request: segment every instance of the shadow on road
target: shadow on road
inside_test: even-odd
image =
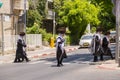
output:
[[[69,55],[68,53],[68,58],[65,58],[63,61],[63,63],[74,63],[83,64],[85,62],[93,62],[93,55],[89,53],[79,54],[81,53],[76,53],[74,54]],[[44,60],[55,63],[56,64],[56,57],[51,57],[53,58],[49,58],[39,59],[40,60]],[[104,62],[106,60],[110,60],[111,59],[110,56],[104,56]],[[56,67],[56,65],[52,65],[50,66],[52,67]],[[98,59],[99,61],[99,56]]]

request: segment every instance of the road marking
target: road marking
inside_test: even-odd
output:
[[[116,70],[116,68],[113,68],[101,66],[97,66],[98,69],[102,69],[111,70]]]
[[[44,64],[53,64],[55,62],[47,62]]]
[[[29,64],[36,64],[41,63],[46,61],[37,61],[28,63]]]
[[[56,62],[47,62],[44,64],[56,64]],[[66,65],[70,64],[72,63],[68,63],[64,62],[66,63],[63,62],[63,64],[68,64]]]
[[[70,63],[62,63],[65,64],[72,64]]]

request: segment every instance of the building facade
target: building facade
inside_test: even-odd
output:
[[[24,21],[23,23],[24,19],[23,20],[19,20],[22,19],[19,17],[24,16],[25,18],[24,14],[27,9],[28,11],[28,1],[26,0],[0,0],[3,4],[1,8],[0,9],[0,49],[2,53],[6,48],[5,48],[8,44],[7,38],[5,37],[11,37],[9,36],[15,35],[22,31],[25,31],[25,23]]]

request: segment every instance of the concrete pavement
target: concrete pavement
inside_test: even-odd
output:
[[[55,48],[46,47],[42,47],[44,48],[33,51],[27,51],[27,55],[30,60],[36,60],[40,58],[38,57],[45,56],[46,56],[50,54],[55,54],[56,51]],[[10,53],[12,54],[8,54],[1,56],[0,57],[0,64],[12,63],[13,62],[15,57],[15,53]],[[75,50],[78,49],[78,46],[66,46],[65,48],[67,53]]]
[[[43,49],[39,49],[34,51],[27,51],[28,58],[31,60],[36,60],[43,56],[46,56],[51,54],[55,54],[55,48],[45,47]],[[115,70],[120,70],[120,67],[118,67],[118,63],[115,62],[115,60],[104,60],[106,61],[96,62],[92,62],[89,64],[99,64],[101,65],[96,65],[96,68],[100,69]],[[0,64],[12,63],[13,62],[15,57],[15,53],[11,54],[9,54],[2,56],[0,56]],[[78,46],[66,46],[65,48],[67,53],[71,52],[78,49],[80,47]]]

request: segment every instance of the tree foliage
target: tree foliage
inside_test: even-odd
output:
[[[27,12],[27,27],[32,27],[34,24],[35,23],[39,25],[40,27],[41,24],[42,16],[41,16],[36,8],[37,5],[35,1],[37,0],[33,1],[34,0],[29,0],[29,10]]]
[[[46,30],[41,28],[42,21],[45,17],[46,15],[45,10],[46,0],[29,0],[29,10],[27,12],[27,33],[30,34],[42,34],[42,37],[43,41],[49,41],[49,40],[52,36],[52,34],[46,32]]]
[[[46,4],[47,0],[38,0],[37,2],[38,6],[37,4],[37,9],[40,15],[42,15],[43,18],[47,17],[46,16]]]
[[[48,41],[49,43],[51,36],[52,38],[52,34],[48,33],[47,33],[45,29],[40,28],[38,24],[34,23],[35,24],[31,27],[27,28],[27,33],[30,34],[42,34],[42,40],[44,41]]]
[[[99,15],[99,20],[101,21],[100,25],[106,32],[106,30],[115,29],[115,17],[112,12],[113,4],[112,5],[111,0],[90,0],[92,4],[99,6],[101,9]]]
[[[53,0],[54,2],[54,10],[56,13],[56,20],[57,24],[68,27],[69,29],[73,40],[71,41],[76,42],[77,42],[84,32],[86,28],[87,24],[89,24],[90,23],[93,28],[93,32],[95,31],[95,27],[100,26],[105,30],[114,29],[115,27],[115,17],[112,13],[113,3],[112,5],[111,0]],[[35,32],[34,31],[38,29],[35,27],[35,23],[39,25],[39,29],[42,23],[42,18],[43,20],[46,16],[47,12],[45,7],[46,5],[46,1],[48,0],[29,0],[29,9],[27,13],[27,27],[30,27],[29,31],[33,31],[31,33],[37,33],[37,31]]]
[[[66,0],[68,1],[64,1],[64,3],[60,11],[59,10],[59,14],[61,18],[59,22],[62,24],[66,24],[69,28],[70,32],[71,30],[71,34],[73,41],[73,42],[77,42],[84,32],[88,23],[97,25],[98,24],[101,22],[98,20],[99,7],[94,6],[94,5],[89,3],[88,1],[84,0]]]

